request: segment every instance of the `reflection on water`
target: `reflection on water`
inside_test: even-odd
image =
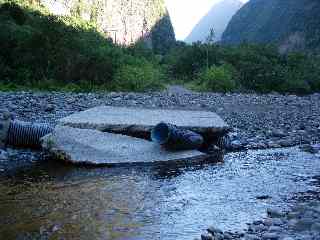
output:
[[[53,162],[41,162],[26,170],[19,171],[10,176],[0,178],[0,239],[167,239],[192,239],[198,236],[202,229],[210,225],[214,225],[225,230],[229,229],[240,230],[245,227],[244,223],[263,217],[266,207],[273,205],[287,206],[287,199],[297,192],[314,190],[314,186],[308,184],[312,176],[317,174],[320,169],[319,158],[300,152],[294,149],[278,151],[251,151],[247,153],[235,153],[227,155],[224,164],[187,167],[182,168],[164,167],[103,168],[99,169],[72,167]],[[262,200],[256,198],[265,195],[272,197]]]

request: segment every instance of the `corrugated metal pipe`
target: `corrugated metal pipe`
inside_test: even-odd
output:
[[[53,131],[53,127],[47,124],[39,123],[32,123],[15,120],[5,120],[0,122],[0,145],[8,146],[7,145],[15,147],[25,147],[38,149],[41,148],[41,138],[46,135]]]

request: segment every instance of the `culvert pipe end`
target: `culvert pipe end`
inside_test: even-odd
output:
[[[15,120],[16,121],[10,121],[9,127],[7,130],[7,136],[6,140],[5,145],[7,145],[15,147],[25,147],[29,148],[40,149],[41,147],[41,138],[50,133],[53,131],[53,127],[47,124],[41,123],[32,123]]]

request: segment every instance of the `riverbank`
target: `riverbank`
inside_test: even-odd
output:
[[[102,105],[142,107],[153,108],[170,108],[204,110],[215,111],[234,129],[230,134],[233,150],[252,149],[277,148],[305,144],[319,143],[320,137],[320,93],[301,97],[292,95],[287,96],[275,94],[264,95],[248,94],[195,93],[181,88],[171,88],[165,92],[141,93],[87,93],[83,94],[67,93],[11,92],[0,92],[1,109],[11,112],[19,120],[55,123],[57,119],[75,112]],[[265,219],[254,221],[249,224],[246,230],[235,232],[226,232],[222,235],[220,231],[211,227],[210,234],[203,235],[201,239],[244,239],[248,240],[257,239],[269,239],[290,240],[294,239],[313,240],[319,240],[319,192],[312,193],[308,192],[300,197],[299,194],[289,197],[293,207],[285,210],[281,209],[269,212]],[[265,205],[274,206],[280,199],[277,194],[285,194],[283,190],[295,192],[299,189],[292,189],[291,183],[282,183],[282,190],[278,189],[274,194],[272,188],[265,190],[263,186],[264,180],[260,179],[260,184],[245,181],[253,174],[258,175],[252,180],[256,181],[260,178],[265,177],[270,180],[277,176],[281,180],[285,171],[301,158],[294,153],[290,157],[296,158],[280,169],[277,161],[283,163],[289,153],[281,153],[281,148],[270,155],[263,153],[253,154],[249,159],[254,158],[250,168],[246,165],[248,160],[239,163],[235,161],[243,155],[227,156],[226,163],[233,162],[234,166],[228,172],[229,176],[220,183],[225,184],[227,180],[238,176],[238,168],[243,168],[243,176],[237,184],[241,184],[241,188],[251,193],[251,186],[256,186],[254,193],[249,199],[244,198],[236,205],[240,208],[235,212],[242,211],[241,205],[250,206],[251,201],[257,202],[257,206]],[[17,166],[21,167],[24,163],[37,162],[40,157],[38,153],[10,149],[7,154],[10,161],[1,161],[0,174]],[[201,184],[198,190],[208,209],[200,208],[204,219],[204,211],[209,211],[212,201],[209,193],[215,189],[215,197],[227,190],[218,185],[202,196]],[[317,155],[310,154],[310,158],[301,163],[300,172],[297,176],[292,175],[292,182],[305,181],[303,173],[307,163],[316,162]],[[190,208],[186,207],[189,211],[200,203],[196,195],[188,199],[184,194],[183,201],[191,202]],[[216,170],[210,170],[205,179],[209,180],[208,190],[211,186],[211,179]],[[307,182],[314,182],[319,186],[319,181],[308,177]],[[265,170],[263,175],[257,167],[256,162]],[[183,222],[187,220],[188,213],[185,209],[178,214],[186,213],[186,218]],[[237,186],[233,181],[227,189]],[[272,169],[277,169],[279,174],[271,173]],[[268,169],[266,165],[269,161],[273,162]],[[264,191],[272,193],[268,194],[261,193]],[[312,165],[305,169],[313,169]],[[204,225],[198,226],[199,231]],[[228,213],[234,217],[229,209]],[[304,158],[309,155],[300,155]],[[289,180],[292,174],[290,169]],[[231,200],[230,206],[234,205]],[[214,217],[211,222],[215,223]],[[252,168],[250,173],[246,172]],[[179,229],[182,230],[183,223]],[[164,202],[168,201],[164,197]],[[219,234],[215,235],[216,230]]]
[[[231,150],[252,149],[263,149],[270,148],[287,147],[305,144],[310,144],[319,142],[320,136],[320,117],[319,113],[320,105],[320,94],[316,94],[303,96],[271,94],[266,95],[248,94],[197,93],[179,88],[169,88],[169,90],[162,92],[138,93],[64,93],[0,92],[0,109],[5,109],[14,114],[15,118],[28,121],[48,122],[53,123],[58,119],[75,112],[102,105],[123,106],[155,108],[169,108],[203,110],[214,111],[224,119],[233,129],[230,135],[232,143]]]

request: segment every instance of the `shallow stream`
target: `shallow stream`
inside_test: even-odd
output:
[[[268,207],[278,206],[287,209],[299,193],[318,192],[316,180],[320,173],[320,161],[319,156],[303,153],[294,147],[290,149],[252,151],[226,154],[224,163],[184,167],[161,166],[153,167],[82,168],[51,161],[36,161],[30,166],[19,169],[9,175],[4,173],[0,178],[0,239],[160,239],[164,240],[193,239],[200,236],[201,231],[212,225],[225,230],[240,231],[246,227],[246,223],[263,218]]]

